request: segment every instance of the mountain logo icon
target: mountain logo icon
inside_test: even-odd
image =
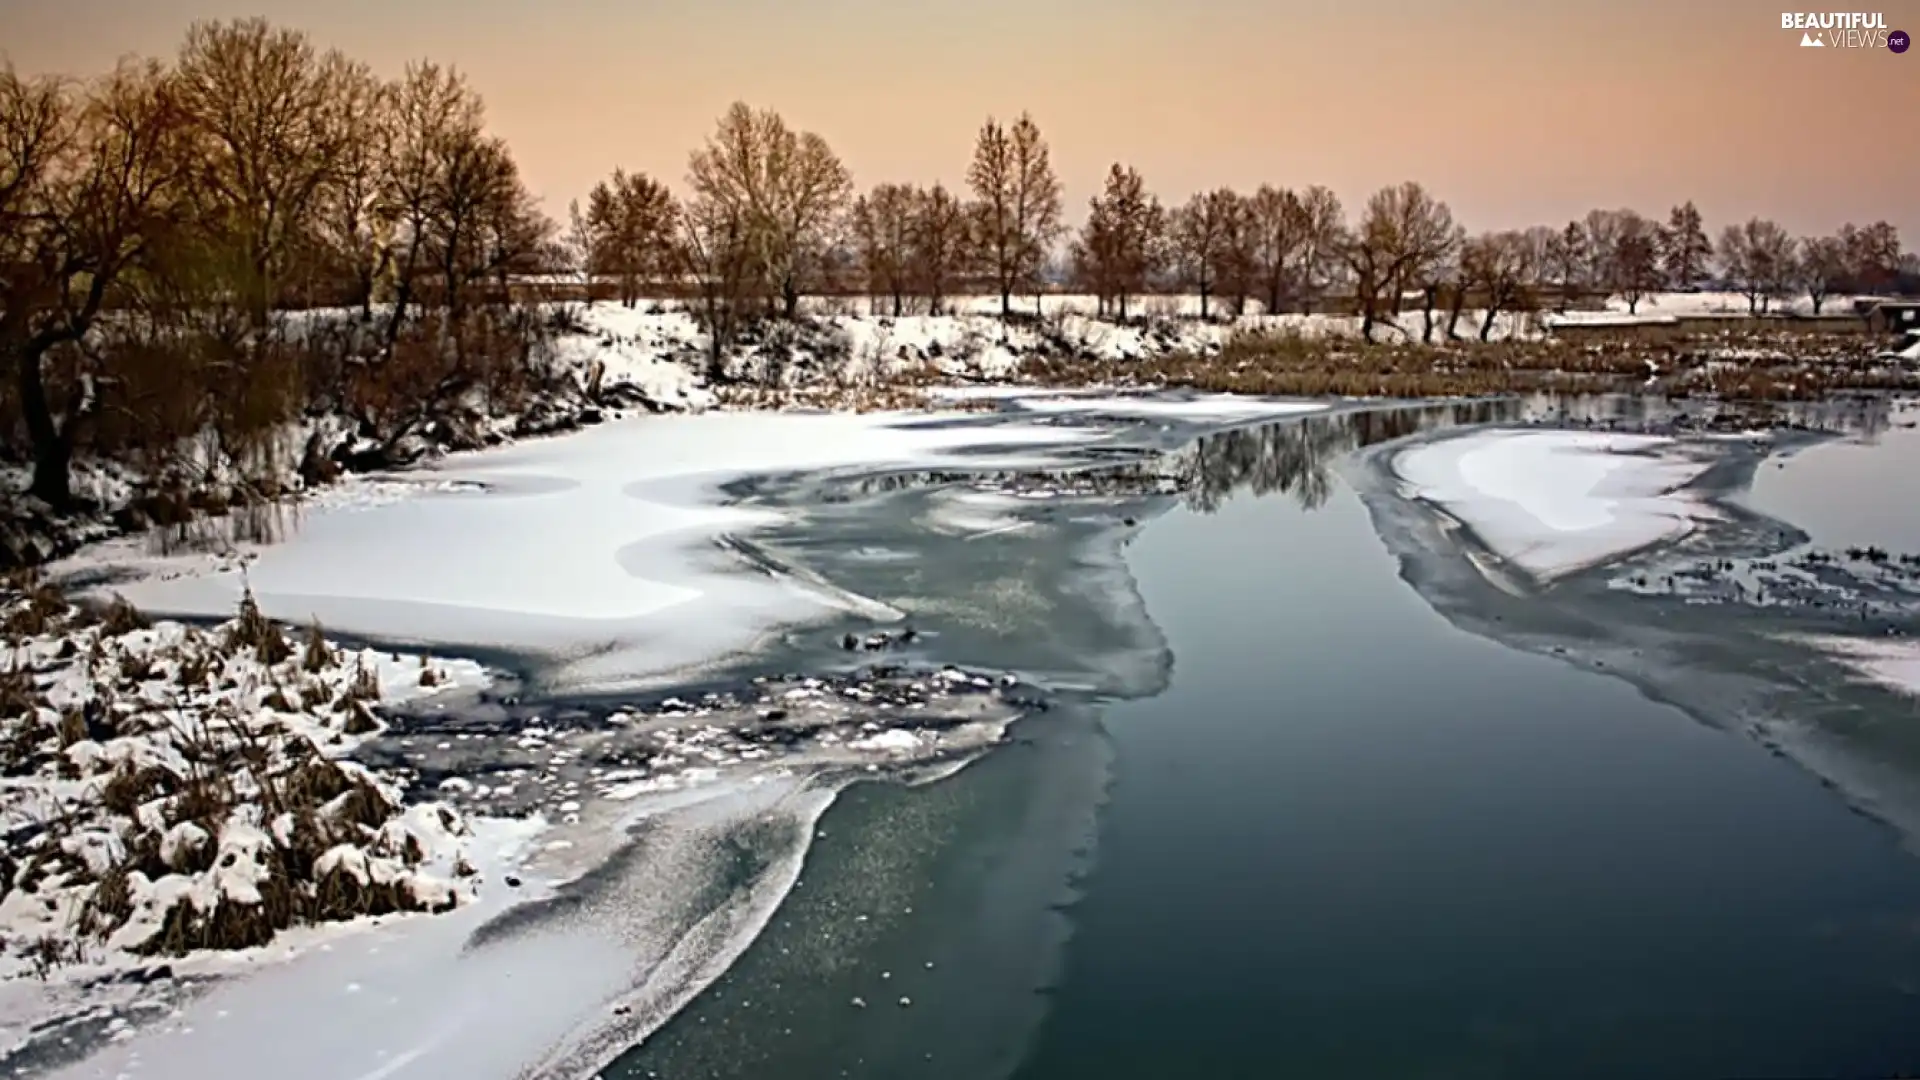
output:
[[[1803,47],[1824,47],[1824,41],[1814,37],[1809,33],[1803,32],[1803,37],[1800,45]]]

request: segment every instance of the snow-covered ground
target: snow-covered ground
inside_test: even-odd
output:
[[[1824,635],[1808,635],[1796,640],[1831,656],[1863,678],[1903,694],[1920,697],[1920,642],[1908,639],[1874,639]]]
[[[1124,324],[1095,316],[1092,298],[1048,297],[1046,319],[1002,321],[994,304],[969,303],[953,314],[887,316],[864,313],[865,305],[834,304],[836,311],[815,311],[804,328],[774,328],[765,339],[741,344],[737,364],[750,371],[777,352],[787,382],[822,376],[857,384],[907,372],[973,379],[1003,379],[1015,374],[1028,356],[1065,353],[1092,360],[1127,361],[1173,353],[1217,351],[1234,333],[1250,331],[1295,332],[1309,338],[1358,336],[1359,317],[1324,314],[1197,318],[1197,304],[1174,303],[1192,298],[1160,297],[1170,303],[1141,309],[1142,319]],[[582,329],[561,337],[561,354],[576,365],[604,362],[606,386],[627,383],[666,407],[696,407],[710,399],[691,381],[701,362],[704,337],[692,315],[667,302],[647,302],[630,309],[605,302],[572,306]],[[1376,333],[1382,339],[1419,339],[1423,316],[1416,310],[1382,319]],[[1539,332],[1531,315],[1503,314],[1495,319],[1494,339],[1534,336]],[[1476,332],[1480,316],[1471,312]]]
[[[619,420],[576,435],[458,456],[415,474],[423,485],[417,497],[394,500],[390,483],[373,505],[354,506],[351,483],[308,512],[290,539],[232,554],[153,557],[137,539],[107,544],[53,568],[53,573],[105,570],[137,577],[116,587],[144,611],[210,616],[231,611],[248,585],[267,616],[385,639],[430,642],[441,648],[501,647],[539,651],[566,662],[552,677],[573,687],[626,688],[742,648],[773,628],[848,607],[848,598],[789,580],[736,574],[719,555],[714,541],[777,521],[770,512],[715,505],[714,487],[744,475],[864,465],[1017,468],[1044,465],[1059,451],[1107,438],[1112,427],[1032,421],[988,423],[967,414],[706,414]],[[1211,396],[1194,402],[1076,401],[1078,419],[1113,413],[1236,419],[1285,415],[1320,406],[1298,402],[1239,402]]]
[[[284,543],[245,549],[243,558],[211,554],[155,559],[137,539],[105,545],[51,571],[106,568],[145,576],[117,587],[143,610],[198,616],[231,611],[248,584],[266,615],[379,638],[433,642],[443,648],[504,647],[577,658],[554,674],[555,681],[610,689],[668,673],[749,645],[770,628],[845,607],[843,598],[761,575],[742,576],[721,558],[714,540],[778,520],[768,512],[715,505],[714,487],[745,474],[868,464],[960,463],[954,452],[983,441],[1007,448],[992,460],[1004,468],[1041,464],[1047,451],[1098,440],[1102,430],[1038,425],[935,426],[902,416],[708,414],[619,420],[577,435],[453,457],[417,474],[437,486],[412,498],[355,508],[343,487],[331,504],[312,508]]]
[[[1748,315],[1750,304],[1745,294],[1735,292],[1704,291],[1700,292],[1656,292],[1642,298],[1638,305],[1638,314],[1653,317],[1674,317],[1716,315]],[[1770,300],[1767,309],[1770,313],[1812,315],[1814,304],[1806,294],[1788,298]],[[1821,314],[1852,314],[1855,297],[1849,294],[1828,296],[1822,300]],[[1608,301],[1609,310],[1624,314],[1629,308],[1625,300],[1615,297]]]
[[[1719,516],[1710,503],[1683,490],[1711,464],[1706,456],[1671,438],[1605,432],[1492,429],[1420,443],[1394,456],[1393,468],[1411,496],[1439,506],[1470,529],[1490,552],[1538,581],[1549,581],[1688,533],[1696,524]]]
[[[511,1077],[533,1061],[593,1063],[666,1017],[721,971],[754,935],[797,875],[812,823],[838,788],[818,785],[819,769],[912,768],[949,761],[993,740],[1011,714],[1004,708],[933,729],[862,720],[870,690],[802,685],[777,690],[779,710],[755,704],[739,722],[721,706],[674,706],[618,726],[644,736],[653,758],[642,768],[585,775],[580,742],[526,728],[511,736],[514,752],[547,755],[507,774],[544,798],[529,825],[485,816],[516,781],[440,785],[469,837],[460,853],[486,882],[526,874],[514,898],[540,896],[594,864],[638,817],[653,821],[647,865],[615,896],[576,917],[471,945],[468,934],[511,902],[491,887],[449,914],[321,936],[289,931],[245,959],[196,955],[181,971],[257,970],[187,1004],[162,999],[160,1023],[115,1029],[112,1045],[67,1076],[249,1077],[269,1055],[294,1077]],[[157,556],[135,537],[90,549],[51,571],[114,574],[112,587],[149,612],[226,615],[248,590],[267,616],[365,636],[427,642],[442,656],[463,645],[503,647],[551,656],[557,685],[629,688],[746,647],[771,630],[848,607],[883,621],[890,609],[789,575],[746,572],[715,542],[778,520],[771,511],[721,505],[719,485],[742,476],[867,465],[922,469],[1040,467],[1142,421],[1229,422],[1323,408],[1322,403],[1085,396],[992,419],[975,414],[702,414],[632,417],[570,435],[455,456],[413,473],[345,481],[312,499],[284,542],[207,554]],[[794,837],[759,883],[721,910],[701,913],[688,899],[712,891],[710,851],[716,834],[748,822],[777,822]],[[932,527],[990,535],[1005,523],[1003,504],[964,505]],[[770,754],[757,734],[775,713],[807,728],[804,754]],[[24,1004],[31,983],[0,983],[0,1017],[91,1002],[84,994]],[[419,683],[418,667],[369,657],[379,685],[397,695]],[[122,1025],[147,991],[130,983],[109,1004]],[[421,752],[458,754],[476,744],[421,737]],[[435,685],[471,685],[481,673],[447,667]],[[934,717],[938,700],[913,698],[904,715]],[[273,679],[261,679],[247,693],[272,694]]]
[[[476,663],[342,647],[315,632],[295,637],[247,612],[211,630],[146,620],[121,603],[94,617],[43,589],[0,605],[5,637],[0,651],[0,932],[0,1057],[37,1025],[70,1010],[125,1004],[137,970],[166,960],[182,977],[233,971],[288,950],[314,946],[398,913],[448,911],[469,905],[498,880],[477,869],[512,829],[470,822],[455,808],[435,801],[406,804],[395,780],[342,757],[382,729],[384,709],[484,687],[490,675]]]

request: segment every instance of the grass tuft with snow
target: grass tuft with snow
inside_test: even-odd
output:
[[[405,805],[394,783],[339,756],[382,725],[376,707],[487,680],[476,663],[413,660],[332,645],[315,625],[298,646],[246,596],[237,617],[211,630],[147,620],[122,599],[96,611],[69,603],[49,586],[23,582],[0,593],[0,899],[0,978],[50,974],[60,966],[261,946],[287,927],[393,913],[450,910],[475,886],[463,850],[469,827],[456,810],[441,804]]]

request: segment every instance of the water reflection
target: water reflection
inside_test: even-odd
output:
[[[1213,513],[1238,494],[1290,494],[1306,509],[1319,509],[1332,493],[1332,467],[1340,457],[1357,449],[1443,427],[1514,421],[1527,413],[1527,404],[1518,398],[1323,414],[1203,436],[1187,449],[1173,455],[1186,507],[1198,513]]]
[[[1212,514],[1238,495],[1290,494],[1304,509],[1319,509],[1333,492],[1333,466],[1345,455],[1362,448],[1448,427],[1523,422],[1573,427],[1599,427],[1681,435],[1702,431],[1743,431],[1772,426],[1873,440],[1891,427],[1893,402],[1881,397],[1735,406],[1625,395],[1534,396],[1331,412],[1205,435],[1169,457],[1187,509]]]

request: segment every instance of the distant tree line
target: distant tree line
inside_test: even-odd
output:
[[[1569,306],[1585,295],[1620,296],[1634,312],[1651,292],[1719,284],[1743,293],[1756,314],[1793,295],[1809,294],[1817,314],[1831,294],[1920,286],[1920,268],[1890,223],[1847,224],[1831,236],[1795,238],[1773,221],[1757,218],[1724,228],[1716,243],[1690,200],[1659,221],[1629,209],[1596,210],[1564,226],[1468,233],[1446,205],[1413,181],[1381,188],[1352,221],[1338,197],[1325,187],[1210,190],[1168,209],[1130,166],[1113,164],[1077,231],[1065,225],[1061,189],[1039,127],[1025,114],[1009,126],[990,118],[978,133],[964,193],[891,181],[858,193],[848,172],[820,136],[792,131],[776,113],[736,103],[690,162],[687,197],[679,203],[659,180],[617,172],[592,190],[585,213],[573,207],[572,263],[585,277],[618,279],[622,302],[634,304],[644,285],[696,287],[709,311],[756,302],[765,314],[792,318],[802,293],[863,291],[883,313],[938,312],[958,291],[994,292],[1009,315],[1018,296],[1043,294],[1051,272],[1097,298],[1100,312],[1125,319],[1143,294],[1198,293],[1202,314],[1305,311],[1335,293],[1352,304],[1370,340],[1377,322],[1421,304],[1423,338],[1458,337],[1466,310],[1478,312],[1477,336],[1488,337],[1500,312]]]
[[[76,448],[163,461],[199,439],[202,459],[234,462],[272,452],[270,434],[301,414],[349,416],[366,438],[389,446],[435,423],[455,403],[524,392],[542,377],[544,318],[509,299],[528,276],[573,275],[589,288],[609,282],[621,304],[660,294],[683,301],[708,332],[710,377],[724,379],[727,348],[747,321],[796,318],[807,294],[864,292],[880,313],[941,312],[960,294],[994,293],[1009,317],[1062,281],[1097,296],[1101,313],[1124,319],[1152,292],[1198,293],[1204,315],[1309,310],[1335,296],[1361,317],[1366,334],[1417,304],[1424,338],[1489,335],[1498,312],[1566,305],[1600,292],[1637,306],[1649,292],[1719,279],[1745,293],[1756,312],[1787,295],[1886,290],[1920,273],[1886,222],[1801,239],[1760,218],[1727,227],[1713,240],[1690,202],[1658,221],[1628,210],[1597,210],[1562,227],[1468,233],[1444,203],[1411,181],[1380,189],[1352,216],[1326,187],[1204,191],[1169,209],[1132,167],[1114,164],[1078,228],[1070,228],[1047,143],[1031,116],[982,124],[960,190],[891,181],[862,192],[824,137],[792,127],[775,111],[734,104],[690,158],[680,196],[663,179],[617,169],[555,223],[537,207],[504,140],[489,132],[482,98],[455,69],[422,61],[389,78],[292,30],[248,19],[194,24],[173,58],[130,60],[96,78],[26,77],[0,65],[0,448],[33,461],[32,492],[57,507],[68,503]],[[277,310],[345,308],[352,319],[275,318]]]

